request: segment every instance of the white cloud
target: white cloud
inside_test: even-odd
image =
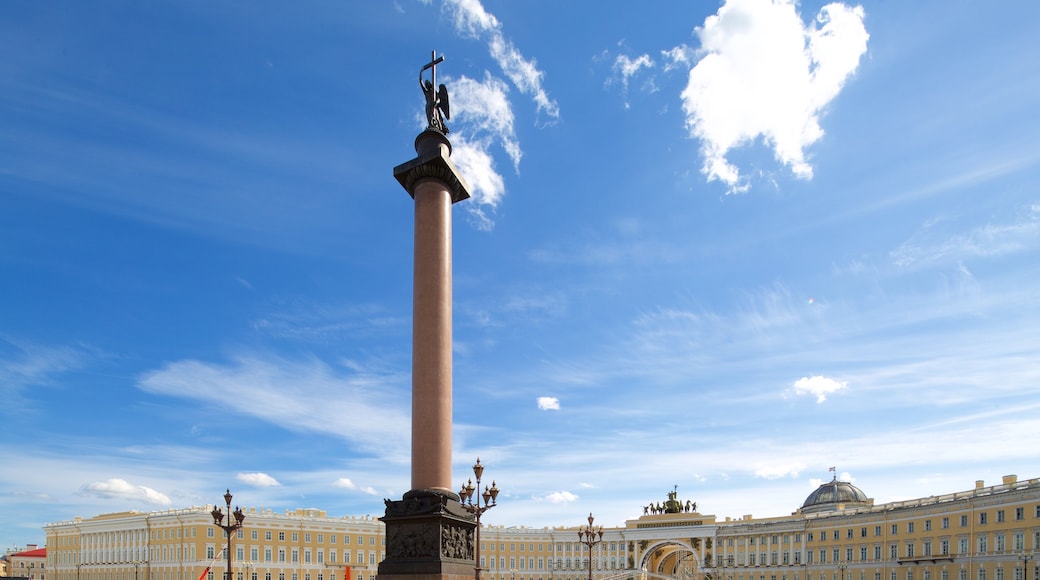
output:
[[[690,70],[688,85],[681,94],[688,132],[701,141],[702,171],[710,181],[718,179],[728,185],[730,193],[746,190],[739,169],[725,157],[730,150],[761,138],[771,147],[776,158],[801,178],[810,179],[813,172],[803,150],[823,136],[818,117],[825,107],[838,93],[866,50],[868,35],[863,24],[863,8],[833,3],[821,9],[812,25],[804,25],[793,0],[728,0],[715,15],[709,16],[697,31],[701,41],[703,58]]]
[[[806,465],[798,461],[785,464],[761,464],[757,466],[754,473],[755,477],[767,479],[778,479],[786,477],[797,477],[800,472],[805,469]]]
[[[539,497],[533,498],[537,500],[555,504],[567,503],[575,501],[580,497],[568,491],[559,491],[557,492],[552,492]]]
[[[149,487],[133,485],[122,479],[114,478],[104,481],[94,482],[86,485],[80,490],[84,493],[107,499],[113,499],[143,501],[147,503],[166,506],[172,504],[169,497]]]
[[[816,396],[817,403],[823,403],[828,395],[847,388],[847,382],[834,380],[823,376],[818,375],[811,377],[804,377],[796,381],[793,385],[793,390],[796,395],[803,395],[808,394]]]
[[[336,480],[333,484],[334,487],[360,491],[366,494],[375,496],[380,495],[378,491],[372,487],[368,486],[360,487],[355,484],[351,479],[343,477]]]
[[[537,401],[537,405],[539,410],[560,410],[559,398],[553,397],[546,397],[538,397]]]
[[[554,119],[559,118],[559,108],[555,100],[550,99],[542,84],[543,72],[538,69],[536,61],[524,57],[516,47],[503,36],[501,23],[496,17],[486,11],[479,0],[447,0],[443,5],[445,10],[452,16],[458,33],[473,38],[486,40],[490,53],[504,73],[523,94],[530,95],[537,105],[537,109]]]
[[[258,487],[275,487],[281,485],[276,479],[269,475],[261,472],[256,472],[254,473],[241,473],[237,474],[236,479],[241,482]]]

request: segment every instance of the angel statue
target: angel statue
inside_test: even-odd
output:
[[[449,131],[444,121],[450,118],[450,108],[447,87],[443,83],[436,87],[436,65],[444,61],[444,56],[436,57],[435,50],[431,55],[431,62],[425,65],[420,72],[419,79],[420,88],[423,92],[426,102],[425,110],[428,122],[428,129],[436,130],[446,135]],[[431,79],[424,79],[423,75],[427,69],[431,69]]]

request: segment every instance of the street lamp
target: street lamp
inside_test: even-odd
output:
[[[844,563],[839,563],[838,566],[837,566],[841,573],[840,578],[839,580],[845,580],[845,570],[848,568],[848,564],[843,562]]]
[[[227,514],[226,518],[228,523],[224,525],[225,514],[219,507],[215,506],[211,513],[215,525],[221,528],[226,533],[227,539],[226,551],[227,557],[227,568],[225,580],[233,580],[232,573],[232,557],[231,553],[232,545],[232,532],[236,531],[242,527],[245,515],[237,505],[233,513],[231,510],[231,501],[233,497],[228,488],[223,496],[227,505]],[[232,516],[234,520],[232,523]]]
[[[478,457],[472,469],[476,480],[476,486],[474,487],[472,479],[462,486],[459,493],[462,507],[468,512],[475,515],[476,520],[475,537],[475,580],[480,580],[481,576],[480,557],[480,519],[482,514],[496,505],[497,497],[499,491],[494,480],[490,489],[485,484],[483,492],[480,491],[481,479],[484,468]],[[476,491],[476,502],[472,501]],[[483,504],[480,503],[483,498]]]
[[[1023,554],[1018,555],[1018,560],[1022,562],[1024,580],[1029,580],[1028,567],[1028,563],[1033,557],[1033,553]]]
[[[588,518],[588,525],[580,528],[578,532],[579,542],[588,547],[589,553],[588,580],[592,580],[592,550],[594,546],[602,541],[603,532],[601,526],[594,529],[593,524],[594,518],[590,511]]]
[[[134,565],[135,571],[134,580],[138,580],[138,571],[139,567],[142,563],[141,561],[135,560],[132,563],[133,567]]]

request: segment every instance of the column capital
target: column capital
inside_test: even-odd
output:
[[[435,179],[444,183],[450,195],[453,204],[471,197],[469,186],[450,160],[451,144],[443,134],[437,131],[426,130],[416,138],[415,147],[418,157],[393,168],[394,177],[414,199],[416,185],[428,179]]]

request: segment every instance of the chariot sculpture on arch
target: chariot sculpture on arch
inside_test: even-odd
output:
[[[446,135],[449,131],[444,120],[450,120],[450,106],[447,88],[444,84],[437,85],[436,76],[436,66],[445,60],[443,56],[437,57],[435,51],[431,51],[431,62],[424,65],[420,72],[419,79],[419,84],[425,98],[425,110],[428,122],[428,129],[436,130]],[[430,79],[424,78],[427,70],[431,70]]]

